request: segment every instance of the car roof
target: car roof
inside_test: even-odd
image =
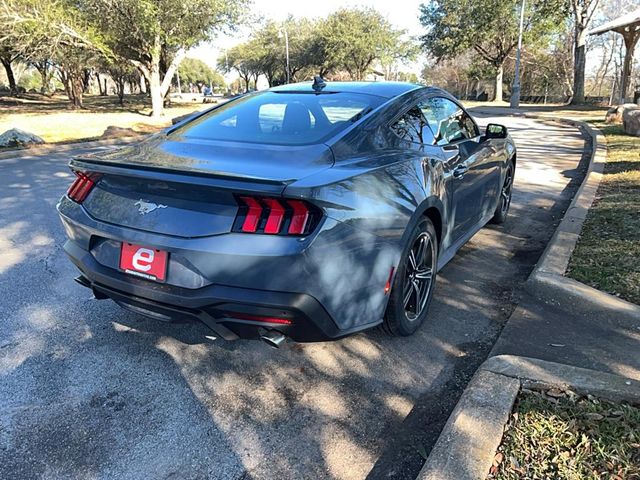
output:
[[[323,93],[347,92],[374,95],[387,98],[392,98],[403,94],[409,91],[425,88],[423,85],[405,82],[376,81],[364,82],[334,82],[326,81],[326,85],[322,90]],[[314,82],[302,82],[284,85],[269,89],[269,91],[280,92],[313,92],[312,86]]]

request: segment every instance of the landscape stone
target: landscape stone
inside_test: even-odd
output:
[[[625,109],[623,113],[623,127],[625,132],[631,135],[640,136],[640,107],[635,109]]]
[[[42,138],[36,135],[16,128],[9,129],[0,135],[0,148],[20,148],[36,144],[44,144],[45,142]]]

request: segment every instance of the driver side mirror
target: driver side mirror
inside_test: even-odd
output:
[[[507,129],[505,126],[498,124],[491,123],[487,125],[485,133],[485,139],[489,139],[493,138],[498,139],[502,139],[506,138],[508,134]]]

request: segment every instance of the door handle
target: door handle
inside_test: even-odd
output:
[[[454,178],[462,178],[464,175],[468,170],[469,169],[467,165],[461,164],[454,169],[453,174]]]

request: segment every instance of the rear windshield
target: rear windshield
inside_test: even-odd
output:
[[[221,106],[178,130],[178,134],[187,138],[236,141],[286,145],[296,145],[318,143],[336,134],[361,118],[384,101],[384,98],[363,94],[345,93],[312,93],[265,92],[246,96]]]

